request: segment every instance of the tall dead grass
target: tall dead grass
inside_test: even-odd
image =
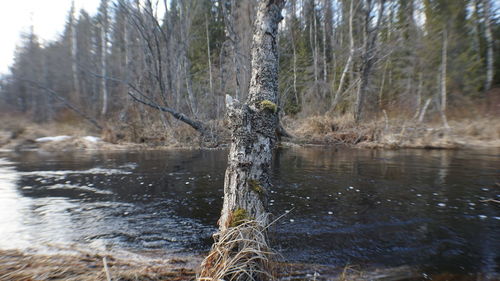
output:
[[[277,280],[277,269],[276,267],[277,255],[268,244],[268,239],[266,235],[266,228],[257,220],[248,220],[237,226],[228,229],[215,235],[215,241],[208,256],[202,261],[201,270],[197,280],[201,281],[217,281],[221,280],[230,281],[246,281]]]
[[[356,125],[351,115],[345,115],[338,117],[331,117],[327,115],[316,115],[299,120],[285,119],[284,121],[287,127],[293,135],[297,137],[299,142],[317,144],[357,144],[361,142],[372,141],[376,139],[379,132],[380,126],[379,122],[368,122],[360,125]]]
[[[437,116],[431,115],[427,122],[421,123],[414,119],[391,112],[356,125],[350,114],[339,116],[317,115],[297,120],[288,118],[284,120],[287,129],[297,138],[297,142],[301,143],[324,144],[337,144],[358,145],[368,147],[403,148],[449,148],[472,147],[500,147],[500,116],[487,114],[482,115],[468,114],[460,114],[456,109],[451,112],[448,122],[451,128],[445,128]]]

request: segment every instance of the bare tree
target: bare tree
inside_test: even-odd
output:
[[[486,72],[485,91],[489,90],[492,85],[494,74],[494,61],[493,48],[494,42],[492,33],[491,28],[491,9],[489,0],[483,0],[484,10],[484,22],[485,28],[486,50],[487,54],[486,55]]]
[[[365,8],[365,20],[364,18],[365,37],[363,49],[360,83],[360,87],[358,89],[356,97],[354,117],[356,122],[360,121],[362,117],[364,100],[369,86],[371,71],[376,59],[376,44],[380,26],[384,12],[385,4],[385,0],[379,0],[379,5],[378,10],[377,21],[374,27],[371,26],[372,13],[374,9],[374,5],[373,0],[365,0],[366,3]]]
[[[241,67],[240,62],[238,58],[240,53],[239,46],[239,39],[235,29],[236,24],[234,15],[237,5],[235,0],[224,0],[222,4],[225,24],[225,32],[228,39],[229,44],[231,48],[232,64],[234,72],[235,82],[235,98],[239,99],[243,98],[241,91],[241,83],[240,79],[241,75]],[[227,9],[227,6],[230,6],[230,10]]]
[[[440,112],[445,128],[449,128],[446,115],[447,99],[447,62],[448,41],[447,28],[445,27],[443,31],[443,39],[441,63],[440,87]]]
[[[348,58],[341,74],[338,86],[333,99],[331,110],[334,111],[339,101],[341,95],[344,88],[344,83],[348,72],[351,67],[353,59],[355,48],[354,49],[353,27],[354,1],[350,1],[348,22],[349,30],[349,53]]]
[[[77,62],[78,64],[77,57],[78,50],[77,43],[76,25],[75,14],[75,8],[74,1],[72,1],[72,3],[70,11],[70,20],[69,24],[70,32],[71,57],[72,65],[73,85],[73,89],[77,97],[80,93],[80,87],[78,73]]]
[[[100,57],[101,81],[102,105],[101,111],[101,115],[106,115],[108,108],[108,94],[106,82],[106,78],[107,74],[106,72],[107,46],[108,42],[107,38],[108,22],[108,0],[102,0],[100,8],[100,24],[99,22],[100,29],[101,57]]]
[[[212,70],[211,53],[210,44],[210,40],[208,24],[208,19],[206,16],[205,20],[206,34],[207,48],[208,68],[209,80],[209,84],[210,94],[213,95],[213,85]]]
[[[271,279],[267,270],[267,239],[265,233],[269,215],[266,209],[266,194],[270,187],[270,178],[272,158],[278,124],[277,102],[278,98],[278,52],[277,42],[278,24],[282,18],[281,13],[285,0],[263,0],[259,2],[252,47],[252,72],[248,98],[243,105],[227,95],[226,101],[231,132],[231,144],[228,159],[228,167],[225,175],[223,208],[219,222],[219,232],[213,249],[202,265],[201,279],[212,278],[212,280],[267,280]],[[234,267],[223,265],[227,253],[231,262],[243,269],[239,271],[234,271]],[[242,239],[232,238],[235,228],[242,235]],[[256,251],[247,251],[253,246]],[[259,230],[260,235],[255,233],[255,229]],[[220,255],[223,250],[226,254]],[[238,248],[238,252],[233,251]]]

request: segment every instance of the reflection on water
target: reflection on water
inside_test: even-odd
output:
[[[318,148],[278,149],[274,166],[274,185],[270,197],[270,209],[275,214],[289,213],[274,225],[271,234],[274,244],[288,260],[341,266],[349,263],[388,266],[411,264],[438,271],[495,273],[500,271],[500,215],[498,206],[482,201],[490,198],[500,200],[500,151],[401,150],[395,151]],[[158,250],[181,253],[202,253],[208,250],[222,203],[222,187],[227,155],[225,151],[152,151],[146,152],[81,153],[52,153],[26,152],[0,155],[0,248],[47,248],[51,245],[76,245],[93,249],[118,249],[134,251]]]

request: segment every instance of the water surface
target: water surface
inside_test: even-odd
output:
[[[443,150],[398,150],[394,151],[322,148],[294,148],[277,150],[274,166],[274,184],[270,197],[270,211],[277,216],[287,214],[271,228],[272,242],[288,261],[341,266],[348,264],[388,267],[403,265],[415,265],[430,271],[443,272],[496,274],[500,272],[500,206],[483,200],[492,199],[500,200],[500,150],[459,151]],[[227,151],[179,150],[175,151],[46,153],[40,152],[0,153],[0,248],[49,249],[55,245],[87,248],[95,250],[118,249],[126,251],[189,254],[203,254],[209,249],[222,203],[224,174]]]

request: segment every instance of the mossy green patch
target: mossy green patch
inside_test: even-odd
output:
[[[262,100],[260,103],[260,108],[263,110],[267,110],[271,112],[276,113],[278,108],[276,104],[269,100]]]
[[[251,190],[258,194],[259,196],[263,195],[264,191],[264,188],[260,185],[259,181],[258,181],[254,179],[249,179],[247,182],[250,189]]]
[[[232,213],[231,221],[229,225],[231,227],[235,227],[240,225],[246,221],[250,219],[248,213],[245,209],[241,208],[235,209]]]

